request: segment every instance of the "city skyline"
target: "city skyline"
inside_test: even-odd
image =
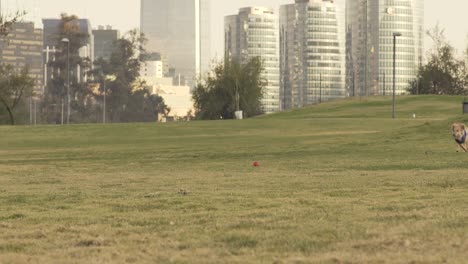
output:
[[[84,0],[74,3],[67,2],[59,0],[41,0],[39,5],[37,0],[1,0],[2,5],[2,9],[9,8],[13,5],[25,7],[31,5],[34,10],[34,14],[30,15],[34,18],[36,23],[42,18],[58,18],[61,13],[75,14],[81,17],[90,19],[94,29],[101,25],[111,25],[123,33],[135,28],[139,28],[140,20],[140,1],[124,0],[102,0],[98,1]],[[443,2],[434,0],[426,1],[425,2],[425,28],[426,30],[434,27],[439,21],[440,27],[444,28],[447,39],[457,50],[460,56],[466,47],[468,40],[468,23],[460,23],[460,19],[464,17],[464,10],[468,10],[468,1],[458,0],[447,0]],[[229,2],[221,1],[212,1],[211,8],[212,12],[211,19],[211,58],[222,59],[224,54],[224,17],[228,15],[235,14],[241,7],[256,6],[272,7],[278,11],[280,5],[294,3],[294,0],[238,0]],[[426,35],[425,42],[425,51],[429,50],[432,44]],[[101,12],[112,5],[112,12],[103,13]]]
[[[354,94],[365,95],[385,95],[389,89],[387,83],[393,72],[393,39],[398,47],[398,55],[395,62],[396,94],[405,94],[408,83],[417,75],[418,67],[422,64],[424,31],[423,27],[424,15],[424,0],[395,1],[392,6],[388,6],[388,1],[380,0],[366,6],[367,0],[347,1],[348,64],[348,85]],[[393,36],[398,32],[398,40]],[[357,91],[353,88],[358,86]]]
[[[347,94],[345,85],[346,71],[345,7],[342,2],[308,0],[280,6],[280,22],[281,68],[283,109],[290,109],[299,108],[309,105],[337,99],[345,98]]]

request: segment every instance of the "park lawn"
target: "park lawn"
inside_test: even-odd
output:
[[[134,124],[18,127],[0,127],[0,263],[445,263],[465,263],[468,258],[468,155],[457,152],[449,130],[451,122],[460,120],[468,123],[468,119],[460,115],[462,97],[419,96],[398,98],[397,120],[391,120],[391,101],[389,97],[352,99],[241,121],[220,121],[160,124]],[[251,165],[254,161],[261,163],[257,169]]]

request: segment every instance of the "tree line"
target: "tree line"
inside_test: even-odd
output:
[[[32,95],[32,91],[34,80],[28,76],[29,69],[26,67],[18,71],[11,65],[6,65],[0,62],[0,123],[7,123],[14,125],[16,121],[15,117],[18,112],[23,116],[25,116],[25,106],[26,104],[24,98]],[[6,41],[5,38],[9,33],[12,27],[25,13],[18,12],[11,17],[2,17],[0,14],[0,41]]]
[[[468,44],[464,53],[464,57],[458,58],[456,56],[456,49],[445,39],[444,30],[437,26],[427,32],[427,33],[434,43],[426,64],[419,66],[418,73],[414,80],[410,81],[408,91],[412,94],[424,94],[447,95],[468,95]]]
[[[146,84],[139,79],[140,66],[147,56],[144,46],[147,40],[143,34],[134,30],[129,32],[115,42],[113,51],[109,59],[100,58],[92,64],[89,58],[83,58],[78,54],[81,46],[90,36],[80,31],[74,22],[77,16],[61,14],[60,34],[57,38],[57,46],[60,51],[48,65],[51,70],[46,89],[39,106],[39,117],[42,123],[57,124],[63,122],[63,107],[67,100],[66,87],[70,89],[71,123],[87,123],[102,122],[105,115],[108,122],[155,122],[160,115],[168,115],[170,109],[160,96],[151,94],[146,88]],[[196,118],[208,120],[223,119],[233,119],[235,111],[243,111],[244,116],[250,117],[262,114],[261,99],[268,80],[263,78],[263,61],[257,56],[242,62],[229,58],[215,65],[206,78],[199,80],[193,91],[193,98]],[[468,45],[463,58],[457,58],[455,50],[446,40],[443,31],[437,26],[427,33],[432,39],[434,44],[426,64],[420,66],[416,78],[409,83],[408,91],[412,94],[468,95]],[[34,81],[28,75],[28,67],[18,70],[9,65],[0,65],[0,122],[14,124],[19,119],[25,121],[28,105],[27,98],[34,96],[32,88]],[[7,35],[10,28],[22,14],[18,14],[10,19],[0,18],[0,37]],[[67,67],[68,61],[73,65],[69,72]],[[69,73],[70,78],[69,87],[67,77]],[[63,42],[64,37],[68,39],[67,43]],[[107,104],[104,110],[105,96]]]
[[[105,112],[108,122],[156,122],[159,115],[167,115],[171,109],[166,105],[162,97],[152,94],[148,90],[145,82],[139,80],[140,66],[145,59],[147,55],[144,45],[146,41],[145,35],[134,30],[129,32],[115,42],[113,51],[109,59],[98,58],[93,64],[89,58],[84,58],[78,54],[83,42],[85,44],[90,36],[82,32],[76,24],[77,16],[62,14],[56,46],[59,51],[55,55],[55,59],[50,61],[47,66],[50,70],[45,90],[38,107],[38,118],[41,123],[52,124],[60,124],[63,119],[63,113],[67,103],[69,89],[70,95],[70,123],[96,123],[104,121],[104,97],[106,97],[106,105]],[[19,119],[20,123],[27,123],[28,99],[33,96],[33,81],[28,75],[28,68],[15,69],[10,65],[0,65],[0,122],[14,124]],[[1,18],[0,23],[0,37],[6,37],[13,24],[17,22],[22,14],[18,14],[14,17],[9,19]],[[69,39],[66,43],[61,40],[65,38]]]
[[[258,57],[253,57],[244,63],[228,58],[223,62],[217,64],[209,75],[203,81],[198,83],[193,93],[193,98],[195,105],[197,119],[211,120],[222,119],[233,119],[236,111],[243,111],[243,115],[247,117],[251,117],[262,114],[261,103],[260,101],[263,95],[263,91],[267,83],[262,74],[264,70],[262,60]]]
[[[160,96],[151,94],[146,88],[146,84],[139,79],[140,65],[148,57],[144,47],[147,40],[143,34],[134,30],[129,32],[115,42],[113,51],[109,59],[98,58],[93,64],[90,59],[79,56],[79,50],[90,36],[82,32],[76,24],[77,16],[62,14],[56,45],[58,52],[54,54],[54,59],[48,62],[45,91],[40,100],[37,111],[39,123],[52,124],[63,124],[67,112],[68,92],[70,99],[70,123],[96,123],[106,121],[114,123],[123,122],[155,122],[159,116],[167,116],[171,110]],[[196,119],[233,119],[235,112],[241,110],[246,118],[262,114],[260,99],[267,82],[262,76],[264,70],[262,60],[257,57],[243,63],[229,59],[215,65],[206,78],[199,81],[194,88],[193,95]],[[8,65],[1,65],[0,70],[0,123],[27,123],[29,107],[29,100],[33,95],[33,79],[29,78],[27,67],[19,71]],[[0,19],[0,34],[5,37],[9,30],[22,14],[18,14],[10,20]]]

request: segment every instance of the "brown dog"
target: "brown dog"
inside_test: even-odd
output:
[[[465,124],[461,123],[454,123],[452,126],[452,134],[459,147],[465,152],[468,152],[467,135],[467,127]]]

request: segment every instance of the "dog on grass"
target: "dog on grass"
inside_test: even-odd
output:
[[[467,127],[465,124],[461,123],[454,123],[452,126],[452,134],[459,147],[465,152],[468,152],[467,135]]]

